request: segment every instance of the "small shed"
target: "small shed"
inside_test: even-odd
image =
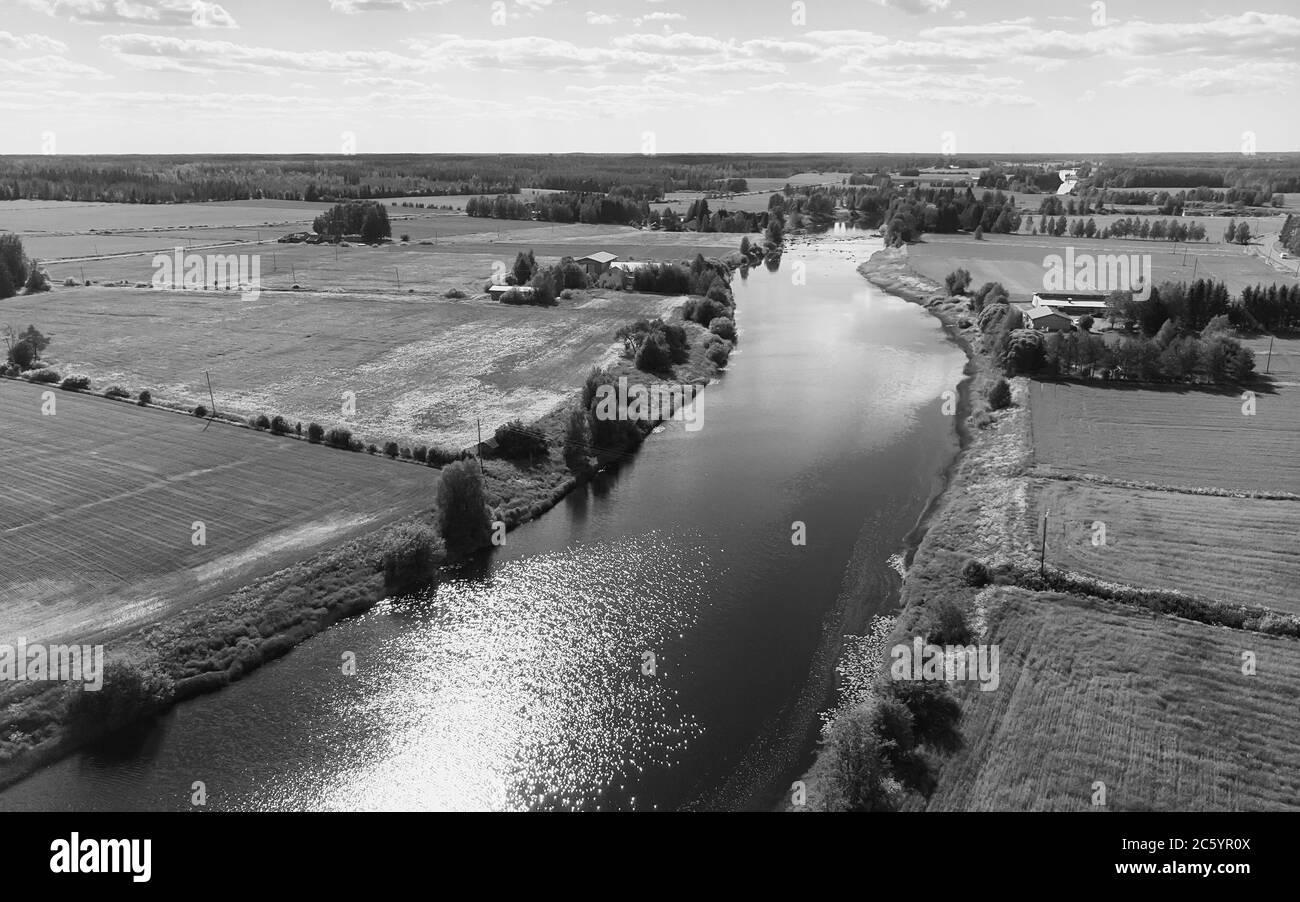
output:
[[[526,301],[531,301],[535,290],[529,286],[503,285],[493,285],[489,287],[488,292],[492,299],[498,301],[502,300],[503,296],[510,292],[514,291],[520,293]]]

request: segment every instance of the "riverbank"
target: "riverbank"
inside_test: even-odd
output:
[[[62,683],[12,683],[0,699],[5,727],[0,732],[0,789],[135,720],[156,714],[181,701],[228,686],[341,620],[366,612],[385,599],[415,588],[410,581],[393,584],[384,577],[384,554],[393,537],[412,526],[433,527],[432,512],[404,518],[262,577],[228,595],[197,603],[157,622],[107,637],[109,672],[93,718],[86,718],[80,690]],[[505,524],[507,532],[543,514],[600,470],[628,459],[662,420],[639,421],[618,447],[592,449],[587,464],[574,473],[564,455],[564,438],[572,403],[565,403],[528,426],[546,438],[549,448],[546,458],[524,463],[491,456],[483,460],[485,496],[494,518]],[[709,331],[694,323],[682,323],[690,343],[689,357],[656,377],[641,372],[625,357],[606,369],[611,377],[650,384],[668,381],[693,384],[698,391],[717,378],[722,368],[710,359],[703,342]],[[430,563],[432,572],[465,561],[442,553]]]
[[[888,649],[922,635],[937,643],[1001,648],[1000,692],[983,692],[969,682],[951,683],[938,691],[953,719],[955,743],[923,747],[926,778],[903,787],[891,778],[876,786],[863,807],[910,810],[1089,810],[1097,806],[1090,789],[1100,779],[1110,787],[1115,808],[1276,806],[1295,770],[1285,702],[1300,664],[1300,620],[1281,597],[1267,607],[1242,603],[1247,587],[1235,591],[1214,572],[1233,564],[1184,551],[1199,516],[1187,506],[1222,504],[1225,491],[1210,485],[1188,494],[1177,447],[1167,447],[1160,483],[1136,484],[1117,473],[1060,474],[1041,455],[1082,443],[1097,416],[1133,400],[1101,386],[1068,387],[1088,399],[1070,402],[1094,417],[1050,418],[1062,399],[1026,376],[1010,378],[1012,405],[995,412],[985,400],[1002,369],[979,322],[997,323],[909,267],[907,249],[882,250],[859,269],[874,285],[925,307],[942,321],[969,356],[971,407],[957,428],[969,427],[946,490],[933,505],[907,571]],[[1215,540],[1233,544],[1233,555],[1278,553],[1266,530],[1294,522],[1293,500],[1269,484],[1231,495],[1242,536]],[[862,749],[828,741],[805,776],[808,811],[844,807],[844,787],[862,775]],[[1270,741],[1258,753],[1289,760],[1277,779],[1259,772],[1255,755],[1237,755],[1215,738],[1222,723],[1238,722],[1245,695]],[[1258,688],[1244,668],[1225,665],[1241,647],[1265,649],[1280,685]],[[1205,404],[1194,396],[1162,396],[1176,420],[1207,428]],[[1146,754],[1153,722],[1170,734],[1164,743],[1202,750],[1170,761]],[[848,733],[881,729],[872,699],[841,716]],[[888,654],[860,666],[877,673],[876,694],[900,696],[887,674]],[[1217,756],[1224,771],[1199,769],[1200,755]],[[1225,450],[1220,473],[1234,473],[1235,454]],[[1199,514],[1210,523],[1221,522],[1226,510]],[[1212,687],[1186,694],[1185,682]],[[1140,514],[1143,507],[1160,511],[1159,520]],[[1289,566],[1283,552],[1271,565]]]
[[[882,291],[924,307],[939,320],[949,338],[966,354],[967,362],[957,394],[954,422],[960,449],[943,475],[940,491],[930,500],[908,538],[905,573],[891,633],[883,643],[868,643],[869,648],[886,648],[908,640],[929,615],[926,604],[941,599],[956,600],[972,609],[976,607],[970,588],[962,578],[962,569],[972,557],[994,562],[1005,550],[1024,544],[1019,523],[1023,501],[1015,480],[1029,462],[1027,379],[1012,379],[1013,405],[1005,410],[992,411],[985,398],[1002,373],[988,353],[969,299],[948,296],[944,287],[909,269],[906,249],[884,248],[858,267],[858,272]],[[823,810],[837,764],[824,746],[802,778],[807,796],[802,806],[787,798],[783,811]],[[888,657],[859,665],[883,675]]]

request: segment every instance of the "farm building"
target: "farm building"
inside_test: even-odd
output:
[[[622,275],[622,288],[629,291],[634,285],[635,273],[649,264],[644,261],[621,261],[611,263],[609,267],[610,272]]]
[[[1034,307],[1024,313],[1024,327],[1040,331],[1061,332],[1070,331],[1073,326],[1071,317],[1046,307]]]
[[[525,300],[531,300],[535,290],[529,286],[501,285],[494,285],[489,287],[488,292],[492,299],[498,301],[502,300],[503,296],[512,291],[518,292],[523,296]]]
[[[1103,317],[1109,310],[1105,302],[1108,292],[1095,291],[1053,292],[1044,291],[1033,294],[1032,304],[1036,308],[1049,308],[1073,316],[1090,315]]]
[[[608,270],[611,264],[618,259],[618,255],[601,251],[579,258],[575,262],[584,268],[589,278],[594,279]]]

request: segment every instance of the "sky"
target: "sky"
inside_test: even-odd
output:
[[[1243,0],[1244,5],[1175,0],[735,0],[109,0],[0,0],[0,154],[197,153],[592,152],[637,153],[741,152],[1092,153],[1159,151],[1300,151],[1300,6],[1293,0]]]

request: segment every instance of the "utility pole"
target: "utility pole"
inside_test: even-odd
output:
[[[397,281],[397,285],[399,292],[401,289],[400,272],[398,268],[395,268],[395,273]]]
[[[1267,374],[1270,372],[1271,364],[1271,356],[1273,351],[1274,337],[1270,335],[1270,343],[1267,356],[1265,373]]]
[[[1045,555],[1047,528],[1048,517],[1050,514],[1050,508],[1044,511],[1042,526],[1042,530],[1040,552],[1040,578],[1043,578],[1045,567]]]
[[[478,434],[478,444],[476,447],[481,476],[485,473],[482,461],[482,443],[481,418],[477,418]]]

